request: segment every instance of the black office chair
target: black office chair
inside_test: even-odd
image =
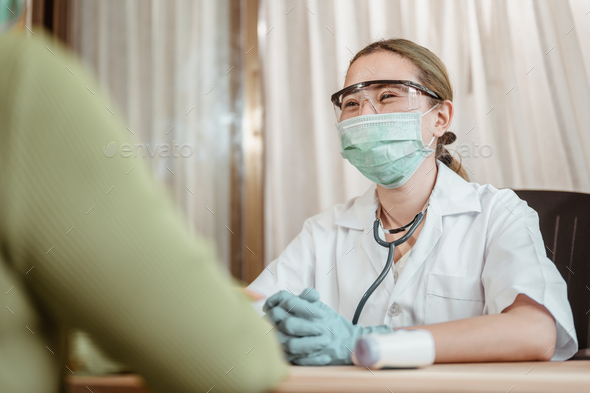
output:
[[[515,190],[516,194],[538,213],[540,222],[540,228],[546,248],[548,258],[552,260],[567,283],[568,289],[568,298],[572,308],[575,326],[580,350],[573,358],[583,358],[590,359],[589,341],[590,337],[590,194],[570,192],[531,190]]]

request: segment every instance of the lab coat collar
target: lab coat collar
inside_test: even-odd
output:
[[[451,169],[444,164],[437,160],[438,173],[437,178],[431,199],[431,203],[437,203],[441,216],[457,214],[469,212],[481,213],[481,205],[478,193],[474,187]]]
[[[436,182],[431,197],[430,203],[441,216],[471,212],[481,212],[481,204],[475,188],[444,164],[437,160],[438,173]],[[378,200],[376,190],[376,185],[372,184],[366,192],[361,196],[355,199],[353,203],[345,210],[335,222],[336,225],[358,230],[367,230],[372,228],[375,217],[375,212],[378,206]]]
[[[352,204],[347,209],[343,211],[339,218],[335,222],[336,225],[358,230],[362,230],[366,227],[368,222],[370,223],[370,228],[375,218],[375,213],[378,206],[378,197],[376,191],[376,184],[372,184],[366,192],[362,196],[355,198]]]

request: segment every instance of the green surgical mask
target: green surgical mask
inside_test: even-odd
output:
[[[341,155],[345,158],[370,180],[388,189],[398,188],[407,182],[430,153],[435,152],[430,147],[434,140],[434,135],[427,147],[423,144],[421,133],[421,118],[439,105],[435,106],[422,115],[418,112],[410,113],[391,113],[367,115],[360,116],[345,120],[337,124],[341,147]]]
[[[0,0],[0,33],[10,30],[19,20],[24,10],[24,0]]]

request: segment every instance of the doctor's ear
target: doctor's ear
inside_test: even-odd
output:
[[[434,121],[434,130],[432,130],[433,134],[438,137],[442,137],[450,126],[453,117],[454,111],[454,107],[452,102],[448,100],[444,100],[446,101],[439,102],[437,108],[433,109]]]

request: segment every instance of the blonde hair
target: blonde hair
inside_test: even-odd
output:
[[[432,105],[447,100],[452,101],[453,97],[453,92],[447,70],[443,62],[431,51],[409,40],[403,39],[390,39],[373,42],[357,53],[351,61],[349,67],[360,57],[379,51],[387,51],[396,53],[406,59],[410,60],[419,70],[417,77],[421,84],[435,92],[439,95],[440,99],[429,97]],[[469,181],[469,177],[462,166],[461,162],[451,155],[450,152],[443,146],[453,143],[456,139],[456,135],[450,131],[446,131],[438,140],[435,152],[436,159],[437,158],[464,179]]]

